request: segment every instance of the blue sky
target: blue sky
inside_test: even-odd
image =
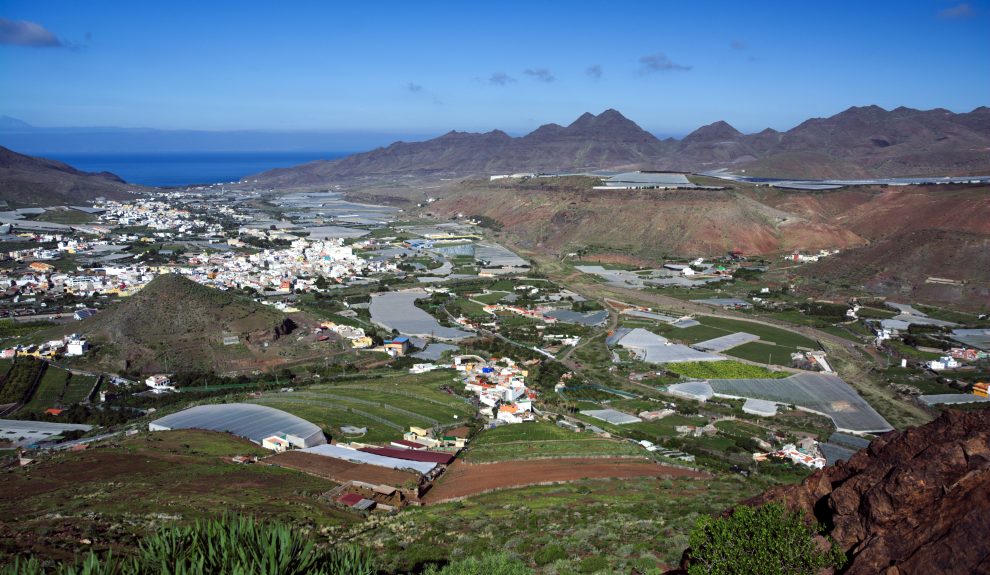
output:
[[[450,129],[480,131],[497,128],[520,134],[547,122],[568,123],[583,112],[615,108],[654,133],[679,135],[722,118],[747,133],[769,127],[785,130],[810,117],[831,115],[853,105],[942,107],[959,112],[990,103],[990,2],[943,0],[879,2],[505,2],[360,2],[92,1],[0,0],[0,112],[39,126],[115,126],[171,129],[360,130],[395,133],[441,133]]]

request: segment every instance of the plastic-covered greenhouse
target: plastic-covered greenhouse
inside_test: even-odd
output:
[[[183,429],[199,429],[231,433],[248,439],[259,444],[266,438],[276,435],[284,437],[293,447],[304,448],[325,444],[327,440],[320,428],[314,424],[289,413],[267,406],[239,403],[204,405],[194,407],[157,419],[149,424],[149,430],[156,431]]]

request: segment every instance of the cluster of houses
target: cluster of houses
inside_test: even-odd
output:
[[[337,284],[357,276],[396,271],[395,263],[386,261],[367,261],[355,255],[351,246],[345,246],[342,238],[312,241],[302,238],[296,238],[287,249],[265,249],[253,254],[230,252],[193,256],[188,259],[189,267],[183,267],[180,271],[199,283],[217,288],[250,288],[263,293],[285,293],[319,291],[320,277]]]
[[[175,208],[166,202],[148,198],[144,198],[125,202],[108,201],[98,206],[105,210],[99,217],[100,221],[108,225],[116,225],[132,227],[145,227],[157,230],[166,230],[183,234],[195,232],[204,232],[222,236],[224,230],[221,225],[194,218],[189,211]]]
[[[336,334],[349,342],[352,349],[366,349],[373,345],[372,337],[367,336],[363,328],[356,327],[329,322],[323,322],[317,329],[316,327],[317,332],[331,332]]]
[[[510,424],[534,421],[533,404],[537,393],[527,387],[525,381],[528,371],[520,367],[510,358],[493,359],[489,362],[480,357],[464,355],[454,357],[454,368],[461,373],[465,384],[465,390],[476,394],[479,404],[479,413],[490,420]]]
[[[544,306],[537,307],[532,309],[513,305],[497,304],[490,304],[483,307],[484,311],[494,315],[500,312],[506,312],[537,320],[551,325],[556,323],[557,319],[547,315],[547,312],[551,311],[556,308]]]
[[[86,355],[90,348],[89,342],[76,334],[71,334],[60,339],[52,340],[38,344],[26,345],[20,345],[0,350],[0,359],[11,359],[17,357],[34,357],[40,359],[54,360],[60,357],[74,357]]]
[[[823,258],[839,253],[838,249],[829,250],[827,249],[820,249],[817,253],[809,254],[798,252],[794,252],[791,254],[783,257],[784,260],[800,263],[807,263],[816,262]]]

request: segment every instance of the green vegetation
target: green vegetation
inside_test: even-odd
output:
[[[43,361],[32,358],[19,358],[6,376],[0,383],[0,404],[15,403],[25,400],[26,396],[46,365]]]
[[[96,383],[98,377],[94,376],[83,375],[76,373],[70,377],[61,400],[63,405],[70,405],[81,402],[86,399],[88,395]]]
[[[101,443],[101,448],[76,453],[62,452],[39,457],[30,468],[8,470],[3,479],[6,497],[0,497],[0,516],[13,533],[35,533],[37,537],[13,537],[0,540],[0,557],[11,557],[34,549],[32,541],[42,540],[46,549],[77,547],[79,538],[91,538],[97,551],[134,545],[135,536],[149,535],[169,517],[183,524],[219,516],[225,512],[264,513],[266,521],[283,521],[311,531],[348,524],[356,519],[320,497],[336,485],[326,480],[274,466],[233,464],[229,459],[235,455],[263,456],[271,453],[248,441],[227,434],[190,430],[138,434],[132,437],[119,436]],[[55,510],[74,526],[70,532],[51,528],[51,510]],[[40,481],[46,486],[42,491],[32,487]]]
[[[501,426],[494,429],[486,430],[478,435],[472,442],[472,448],[514,442],[565,440],[572,440],[582,435],[547,422],[535,422],[533,423]]]
[[[454,384],[452,373],[446,370],[439,370],[414,376],[396,372],[385,376],[329,385],[323,384],[300,388],[290,393],[272,393],[251,401],[284,410],[319,425],[330,435],[337,436],[341,425],[351,425],[368,428],[368,432],[360,439],[371,442],[386,442],[399,439],[409,426],[430,427],[469,421],[474,411],[472,406],[461,398],[440,388]]]
[[[86,224],[97,220],[95,215],[72,209],[49,209],[43,213],[29,218],[36,221],[57,223],[70,225],[77,224]]]
[[[780,378],[787,377],[787,372],[771,371],[761,367],[730,360],[724,361],[684,362],[669,363],[664,365],[664,369],[685,377],[700,379],[738,379],[761,378]]]
[[[792,366],[791,355],[799,350],[766,344],[759,341],[755,341],[738,346],[724,352],[725,354],[742,359],[770,365]]]
[[[23,408],[28,411],[42,411],[49,408],[54,407],[60,402],[70,376],[69,372],[53,366],[49,366],[42,377],[38,387],[30,401]]]
[[[481,432],[473,441],[466,454],[466,459],[472,462],[484,462],[551,457],[608,456],[642,456],[645,452],[640,448],[625,442],[600,438],[589,434],[571,431],[546,422],[537,422],[504,426]]]
[[[493,553],[454,561],[441,568],[431,564],[425,571],[423,575],[528,575],[534,572],[524,563],[503,553]]]
[[[31,334],[44,329],[52,327],[53,323],[42,321],[22,322],[18,322],[11,319],[4,319],[0,321],[0,340],[15,338]]]
[[[371,552],[354,547],[318,548],[310,537],[288,524],[256,520],[249,516],[225,515],[221,517],[185,526],[167,526],[141,541],[136,556],[119,559],[110,554],[102,560],[92,550],[80,566],[60,565],[56,572],[60,575],[139,575],[153,572],[178,575],[244,574],[293,575],[373,575],[376,571]],[[54,572],[43,568],[35,558],[27,561],[18,560],[0,571],[4,574],[39,575]]]
[[[709,480],[638,478],[618,480],[583,480],[561,485],[535,486],[477,495],[466,500],[406,509],[401,514],[381,518],[373,525],[355,526],[353,543],[378,546],[383,563],[380,567],[385,573],[414,572],[417,565],[442,560],[457,561],[490,553],[492,549],[504,549],[541,573],[576,574],[594,566],[599,573],[662,573],[660,564],[675,565],[688,544],[688,535],[698,516],[716,513],[759,492],[772,482],[763,477],[746,479],[724,475]],[[598,565],[584,564],[585,558],[594,556]]]
[[[703,517],[699,519],[690,539],[692,558],[688,571],[690,575],[726,575],[740,573],[755,575],[814,575],[827,568],[840,569],[847,559],[836,544],[824,551],[814,539],[823,527],[809,525],[800,511],[789,512],[782,504],[769,503],[757,508],[741,505],[728,517]]]
[[[486,294],[481,294],[473,297],[474,300],[481,302],[485,304],[494,304],[498,302],[510,292],[500,291],[493,291]]]
[[[539,441],[524,441],[482,446],[472,446],[465,456],[465,460],[475,463],[499,461],[557,457],[635,456],[645,456],[646,452],[642,448],[623,441],[586,436],[582,439]],[[574,431],[571,435],[577,435]]]

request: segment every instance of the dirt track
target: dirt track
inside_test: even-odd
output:
[[[660,477],[664,476],[705,478],[707,474],[692,470],[658,465],[647,460],[623,458],[564,458],[540,460],[512,461],[484,464],[468,464],[458,459],[451,465],[443,476],[423,498],[425,503],[432,504],[495,490],[549,483],[564,482],[592,478]]]

